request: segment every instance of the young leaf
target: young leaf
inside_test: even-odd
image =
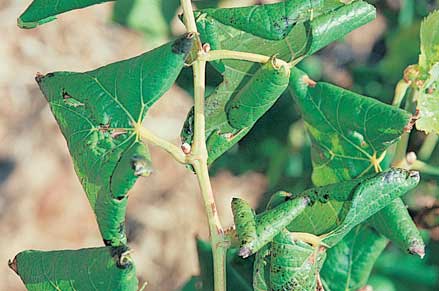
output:
[[[271,56],[275,54],[278,58],[288,61],[292,61],[311,54],[337,39],[342,37],[347,33],[372,20],[375,16],[375,8],[360,0],[348,5],[341,5],[339,1],[325,1],[325,5],[321,10],[321,15],[306,22],[298,23],[292,27],[287,36],[281,40],[269,40],[221,23],[209,14],[214,13],[221,13],[221,9],[211,10],[207,12],[203,10],[196,12],[196,20],[202,41],[209,44],[213,50],[231,50],[254,53]],[[248,133],[250,127],[239,129],[233,128],[229,123],[226,111],[226,105],[252,78],[259,66],[246,61],[230,60],[223,60],[212,63],[215,68],[223,74],[224,81],[217,88],[206,100],[206,133],[209,158],[208,163],[210,164],[234,145]],[[184,142],[191,143],[192,135],[193,112],[189,112],[181,135]],[[247,124],[254,124],[257,120],[247,120]],[[258,118],[265,112],[261,111],[253,118]]]
[[[25,251],[18,254],[10,264],[10,267],[19,275],[29,291],[89,291],[91,290],[136,291],[138,287],[138,281],[136,277],[135,265],[129,254],[129,249],[123,245],[119,247],[105,247],[74,250],[51,251],[47,252],[39,251]]]
[[[417,129],[424,131],[428,134],[429,133],[439,134],[439,62],[433,65],[428,74],[428,77],[423,86],[420,90],[417,102],[417,109],[419,112],[419,120],[417,120],[416,125]]]
[[[438,29],[439,25],[439,9],[429,14],[429,16],[425,18],[421,25],[420,35],[421,43],[421,54],[419,60],[419,64],[425,71],[429,71],[433,65],[439,62],[439,33]]]
[[[31,29],[51,21],[55,20],[57,15],[72,10],[78,9],[105,2],[113,1],[115,0],[74,0],[76,1],[68,0],[33,0],[29,7],[21,14],[17,21],[18,27],[26,29]]]
[[[422,85],[419,89],[419,93],[417,107],[419,111],[419,119],[416,123],[417,129],[430,133],[439,134],[439,34],[438,30],[439,24],[439,10],[438,10],[431,13],[422,23],[420,32],[421,44],[421,53],[419,59],[419,70],[422,76],[420,77]]]
[[[360,225],[355,228],[339,243],[334,247],[328,250],[326,260],[321,271],[324,286],[326,291],[355,291],[365,286],[374,263],[387,244],[388,240],[381,236],[375,231],[364,225]]]
[[[97,218],[103,239],[107,245],[120,245],[126,242],[124,227],[125,213],[128,198],[126,194],[135,182],[138,176],[147,176],[151,173],[149,150],[141,141],[133,125],[141,123],[147,111],[173,84],[184,64],[185,58],[191,47],[192,39],[185,36],[178,40],[131,59],[111,64],[93,71],[82,73],[64,72],[50,73],[45,76],[37,76],[37,80],[66,139],[74,163],[75,169]]]

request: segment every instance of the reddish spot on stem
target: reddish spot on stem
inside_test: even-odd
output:
[[[217,211],[215,203],[211,203],[212,214],[215,215],[217,214]]]

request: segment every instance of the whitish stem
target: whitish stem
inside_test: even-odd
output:
[[[271,57],[263,55],[245,52],[241,52],[228,50],[213,50],[199,56],[200,59],[204,61],[213,61],[223,59],[233,59],[259,63],[267,63],[271,58]],[[278,67],[283,66],[290,68],[292,65],[280,59],[274,58],[274,65]]]
[[[410,84],[408,83],[403,79],[399,81],[396,86],[394,96],[392,103],[393,106],[400,107],[402,101],[405,96]]]
[[[429,159],[433,153],[434,150],[437,145],[439,140],[439,136],[436,134],[432,133],[427,136],[422,145],[418,153],[419,159],[425,161]]]
[[[405,131],[402,135],[400,140],[396,145],[395,156],[394,154],[392,165],[394,165],[401,161],[405,158],[409,141],[410,133]],[[416,99],[416,94],[418,94],[418,92],[414,90],[412,90],[408,96],[406,102],[405,106],[405,110],[411,112],[414,110],[415,104],[414,100]],[[394,95],[397,96],[397,94]]]
[[[191,0],[181,0],[181,5],[183,10],[184,16],[183,14],[184,19],[184,23],[186,27],[187,32],[193,33],[197,33],[197,29],[195,20],[192,7]]]
[[[226,254],[228,246],[228,242],[225,238],[223,229],[220,222],[210,180],[207,163],[208,155],[206,146],[205,125],[205,75],[206,61],[199,58],[205,54],[200,43],[191,2],[190,0],[181,0],[184,16],[184,21],[187,31],[193,33],[196,37],[198,52],[198,58],[193,62],[194,84],[194,136],[189,161],[192,165],[196,174],[203,199],[209,225],[211,240],[214,270],[214,291],[226,291]]]
[[[180,148],[164,139],[161,138],[157,136],[141,125],[139,124],[135,124],[134,126],[137,133],[142,139],[148,143],[155,145],[163,149],[172,155],[174,159],[180,163],[185,164],[187,163],[187,157]]]
[[[428,164],[424,162],[417,160],[409,167],[413,170],[417,170],[423,173],[430,175],[439,176],[439,168]]]
[[[314,247],[318,247],[322,246],[326,247],[326,245],[322,242],[323,236],[320,237],[310,233],[298,232],[290,232],[290,237],[294,240],[299,240],[307,243]]]

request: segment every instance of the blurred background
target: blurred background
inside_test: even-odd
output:
[[[34,80],[35,74],[61,70],[76,71],[90,70],[114,61],[135,56],[181,34],[185,30],[176,16],[179,11],[178,0],[134,0],[103,4],[61,15],[57,21],[32,30],[19,30],[15,20],[31,0],[0,0],[0,278],[0,290],[17,291],[26,290],[19,279],[7,266],[7,261],[24,249],[75,249],[102,245],[95,219],[75,173],[65,142],[49,109]],[[162,150],[151,148],[155,173],[150,177],[139,180],[131,192],[128,213],[128,234],[141,281],[149,281],[148,290],[176,290],[191,276],[199,273],[195,237],[207,238],[206,221],[194,175],[171,159]],[[418,0],[382,0],[369,1],[378,7],[378,19],[347,36],[345,40],[331,45],[300,65],[316,80],[326,80],[388,103],[392,100],[394,88],[406,66],[418,62],[420,20],[438,5],[438,1]],[[308,141],[291,97],[285,95],[258,123],[247,137],[214,164],[211,170],[213,186],[224,225],[232,224],[229,204],[232,196],[243,197],[257,208],[274,190],[300,191],[310,186],[311,167]],[[407,290],[438,290],[439,242],[439,177],[424,175],[421,185],[404,198],[418,226],[423,229],[427,246],[427,256],[422,260],[404,254],[390,245],[375,266],[370,284],[380,291]],[[161,136],[178,143],[180,129],[192,102],[189,70],[185,70],[174,87],[151,109],[145,125]],[[439,149],[434,138],[429,138],[428,146],[423,146],[426,136],[415,131],[410,138],[410,148],[432,165],[439,167]],[[199,7],[228,7],[275,1],[234,0],[226,1],[193,1]],[[208,90],[212,90],[222,79],[212,71],[208,76]]]

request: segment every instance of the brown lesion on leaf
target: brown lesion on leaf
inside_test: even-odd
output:
[[[134,171],[134,175],[138,177],[140,176],[144,177],[149,176],[152,172],[153,171],[150,165],[149,166],[149,161],[147,161],[144,157],[138,156],[134,156],[131,160],[131,167]]]
[[[72,96],[71,96],[64,90],[63,89],[62,96],[64,100],[72,98]]]
[[[17,257],[13,257],[15,258],[13,260],[9,260],[8,263],[9,268],[13,270],[16,274],[20,274],[18,272],[17,261]]]
[[[128,131],[127,129],[121,128],[112,128],[110,124],[110,121],[108,121],[108,122],[104,124],[100,124],[97,130],[102,133],[110,133],[111,138],[115,139],[122,135],[126,134]]]
[[[55,74],[53,73],[49,73],[45,75],[43,73],[39,72],[37,72],[35,76],[35,80],[39,85],[45,77],[48,77],[49,78],[54,76]]]
[[[61,92],[62,99],[64,100],[64,103],[70,106],[77,107],[84,106],[84,103],[81,102],[72,97],[72,95],[68,93],[66,89],[63,88]]]
[[[42,79],[44,78],[44,74],[40,73],[42,72],[37,72],[35,76],[35,80],[38,84],[41,83]]]
[[[231,141],[237,136],[245,130],[247,128],[243,128],[233,133],[229,132],[230,133],[220,133],[222,132],[218,131],[218,134],[223,136],[227,141]]]
[[[420,65],[409,65],[404,71],[403,76],[403,80],[408,84],[413,86],[414,84],[415,88],[422,88],[425,82],[425,80],[423,80],[419,66]]]
[[[126,269],[132,266],[133,263],[131,258],[132,250],[127,247],[127,246],[123,245],[121,246],[115,247],[111,247],[110,253],[113,258],[116,262],[116,266],[121,269]]]
[[[215,205],[215,203],[211,203],[210,207],[211,206],[212,213],[213,215],[217,215],[216,203]]]
[[[417,121],[420,117],[420,113],[419,109],[416,109],[416,111],[414,115],[412,115],[408,123],[404,128],[404,132],[409,133],[410,133]]]
[[[103,133],[109,132],[110,130],[110,122],[105,123],[107,124],[100,124],[98,130]]]

